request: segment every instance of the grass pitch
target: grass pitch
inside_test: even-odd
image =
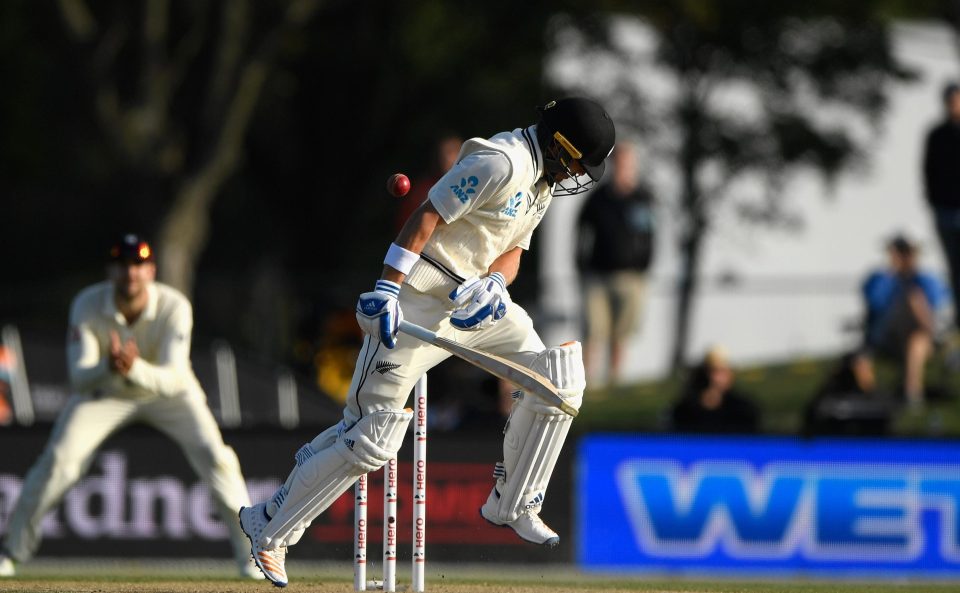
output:
[[[431,593],[544,593],[548,592],[671,593],[942,593],[960,591],[960,582],[906,582],[799,580],[761,580],[739,581],[706,578],[672,579],[627,575],[605,575],[585,574],[566,566],[544,566],[532,567],[446,564],[428,564],[427,591]],[[185,561],[127,560],[121,561],[40,559],[20,568],[18,576],[12,579],[0,579],[0,591],[32,593],[269,593],[278,591],[267,583],[240,580],[234,577],[231,563],[220,561]],[[291,580],[284,593],[349,593],[352,589],[352,566],[347,563],[318,563],[293,560],[287,564]],[[398,591],[406,590],[410,573],[399,568]],[[376,570],[373,566],[369,577],[377,577]]]

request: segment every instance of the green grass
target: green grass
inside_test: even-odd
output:
[[[804,407],[836,366],[837,360],[799,359],[790,363],[760,367],[737,368],[736,387],[756,400],[761,409],[763,434],[796,435],[801,431]],[[599,431],[663,432],[668,429],[667,418],[668,410],[682,388],[683,376],[677,375],[662,380],[587,391],[581,412],[572,429],[580,433]],[[960,438],[960,399],[928,402],[922,409],[897,412],[891,429],[894,435],[905,437],[939,437]],[[960,396],[960,372],[951,370],[940,358],[927,365],[928,384]],[[878,385],[892,390],[897,383],[897,369],[889,363],[880,362],[877,366]]]
[[[787,577],[779,579],[731,579],[700,577],[667,579],[662,576],[587,574],[567,565],[515,565],[432,563],[427,566],[427,591],[439,593],[534,592],[580,592],[598,591],[642,593],[666,592],[685,593],[904,593],[938,593],[959,590],[956,582],[856,580],[833,580]],[[16,580],[0,579],[0,591],[20,591],[50,593],[96,592],[101,593],[237,593],[276,590],[263,582],[240,581],[232,577],[232,565],[229,561],[199,560],[122,560],[113,561],[73,559],[63,560],[47,558],[26,565]],[[288,590],[321,593],[352,590],[352,566],[348,563],[317,562],[291,559],[289,566],[291,581]],[[409,572],[401,569],[398,573],[398,590],[402,590],[409,581]],[[369,578],[378,576],[372,571]]]

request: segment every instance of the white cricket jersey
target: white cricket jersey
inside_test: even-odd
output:
[[[190,357],[192,322],[192,308],[186,297],[171,287],[155,282],[148,285],[148,306],[134,324],[128,324],[115,305],[113,282],[105,281],[86,288],[76,296],[71,306],[67,348],[69,379],[74,392],[88,395],[142,398],[161,396],[173,396],[192,391],[201,391],[201,387],[192,369]],[[110,331],[116,331],[124,343],[131,338],[137,343],[140,356],[133,364],[126,378],[109,371]]]
[[[421,257],[404,281],[423,293],[472,276],[485,276],[489,267],[500,255],[517,247],[528,250],[533,231],[542,218],[552,198],[551,187],[541,179],[543,172],[543,158],[536,140],[536,125],[498,134],[489,139],[473,138],[464,142],[456,163],[429,191],[428,198],[447,224],[437,226],[421,253]]]

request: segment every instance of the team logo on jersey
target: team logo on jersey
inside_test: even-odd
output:
[[[542,218],[545,213],[546,208],[546,204],[542,201],[541,201],[536,204],[536,219],[538,220]]]
[[[384,375],[400,367],[401,365],[397,363],[393,363],[388,361],[378,361],[375,366],[374,370],[371,372],[377,372]]]
[[[479,184],[479,179],[475,176],[471,176],[466,178],[462,178],[459,185],[451,185],[450,187],[452,191],[463,204],[467,203],[472,195],[476,193],[475,187]]]
[[[518,209],[522,203],[523,199],[523,193],[519,191],[516,195],[510,198],[507,205],[500,212],[514,219],[518,213]]]

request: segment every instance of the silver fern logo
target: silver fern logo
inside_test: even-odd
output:
[[[378,361],[375,366],[374,370],[371,372],[377,372],[384,375],[400,367],[400,364],[387,361]]]

